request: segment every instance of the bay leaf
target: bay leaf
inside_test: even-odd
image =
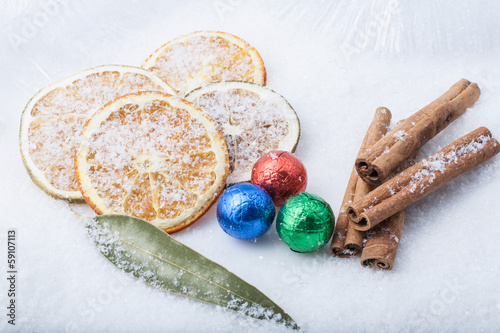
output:
[[[166,233],[147,222],[137,218],[119,215],[102,215],[87,220],[86,226],[92,240],[102,254],[119,268],[139,279],[155,287],[168,292],[219,306],[239,312],[257,319],[274,321],[292,328],[299,329],[295,321],[276,304],[256,288],[229,271],[225,268],[179,242]]]

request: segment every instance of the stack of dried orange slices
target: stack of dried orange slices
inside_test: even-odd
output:
[[[157,74],[175,89],[180,95],[193,102],[218,122],[229,150],[230,170],[228,184],[250,181],[253,163],[262,155],[273,150],[294,151],[298,142],[300,134],[299,120],[294,110],[282,96],[264,87],[266,80],[266,71],[262,60],[257,50],[241,39],[228,33],[199,31],[183,36],[166,43],[150,56],[142,67],[150,70]]]
[[[29,101],[22,114],[20,133],[20,145],[23,161],[33,181],[42,189],[49,194],[57,198],[73,201],[83,201],[83,197],[78,188],[74,170],[74,152],[79,143],[79,136],[84,125],[93,114],[106,103],[124,94],[142,91],[160,91],[168,93],[174,93],[173,89],[157,76],[148,71],[136,67],[113,65],[106,65],[85,70],[50,85],[41,90]]]
[[[142,69],[128,66],[110,65],[88,69],[44,88],[30,100],[22,115],[20,134],[20,144],[23,161],[33,181],[46,192],[54,197],[75,202],[84,200],[99,214],[125,214],[144,219],[167,232],[178,231],[196,221],[217,199],[226,184],[250,180],[251,166],[262,154],[275,149],[294,151],[301,131],[296,114],[284,98],[265,87],[266,73],[262,60],[256,50],[238,37],[222,32],[196,32],[178,38],[164,45],[148,58]]]

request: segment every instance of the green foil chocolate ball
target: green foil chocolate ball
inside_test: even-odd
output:
[[[335,221],[333,212],[329,204],[320,197],[306,192],[302,192],[286,200],[279,211],[276,225],[279,236],[294,252],[313,252],[324,246],[328,242],[332,235],[334,228]]]

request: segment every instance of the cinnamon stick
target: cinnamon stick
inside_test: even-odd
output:
[[[361,257],[361,264],[366,267],[374,267],[386,270],[392,270],[398,249],[404,223],[405,216],[405,212],[403,209],[372,229],[366,232],[366,240]]]
[[[349,223],[346,213],[347,206],[353,202],[357,181],[359,177],[354,167],[353,168],[348,183],[337,219],[333,235],[332,242],[330,246],[330,250],[333,255],[341,257],[350,257],[352,254],[345,250],[345,241]]]
[[[366,231],[425,196],[437,189],[453,178],[478,165],[497,154],[500,150],[500,145],[496,139],[492,138],[489,130],[483,126],[460,138],[430,157],[407,169],[347,207],[347,215],[353,227],[361,231]]]
[[[355,198],[357,199],[368,193],[370,189],[361,181],[354,168],[353,168],[344,196],[340,211],[337,220],[330,249],[335,256],[346,257],[360,253],[364,234],[349,226],[349,221],[346,215],[345,210],[349,204],[351,204]],[[373,119],[366,133],[360,148],[358,155],[378,141],[387,131],[387,127],[390,123],[391,115],[390,111],[383,107],[379,107],[376,111]],[[359,188],[356,184],[360,184]],[[345,238],[349,236],[349,240]],[[346,250],[346,244],[348,247]]]
[[[357,255],[362,252],[364,236],[365,232],[357,230],[353,226],[349,224],[347,230],[344,248],[346,250],[352,255]],[[358,176],[358,179],[356,185],[354,197],[353,201],[358,200],[372,190],[372,186],[366,183]]]
[[[362,266],[382,269],[387,270],[392,270],[395,261],[404,224],[405,216],[405,210],[403,210],[390,217],[373,228],[365,232],[365,241],[360,261]],[[416,163],[416,159],[418,154],[418,149],[405,161],[398,168],[395,172],[397,174],[403,171]]]
[[[374,145],[358,156],[355,163],[358,174],[364,181],[374,185],[379,185],[414,151],[427,142],[465,112],[467,108],[473,105],[480,95],[480,90],[476,83],[472,83],[466,79],[462,79],[455,84],[444,94],[422,109],[403,121]]]

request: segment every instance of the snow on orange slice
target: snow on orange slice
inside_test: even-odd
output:
[[[161,77],[175,89],[176,89],[180,97],[194,89],[207,83],[233,80],[246,81],[265,85],[266,79],[266,72],[262,59],[256,49],[240,38],[224,32],[212,31],[198,31],[177,38],[167,43],[154,52],[141,67],[152,71]]]
[[[173,89],[153,73],[140,68],[118,65],[106,65],[85,70],[48,86],[41,90],[29,101],[22,114],[20,133],[20,146],[23,162],[33,181],[42,189],[51,196],[72,201],[83,201],[83,197],[79,191],[74,172],[74,152],[79,140],[79,136],[85,123],[94,112],[108,102],[119,96],[130,93],[150,90],[174,93]]]
[[[252,168],[257,159],[269,151],[278,150],[293,152],[297,145],[300,134],[300,126],[298,118],[294,110],[282,96],[269,89],[257,84],[245,82],[220,82],[206,85],[191,92],[185,98],[196,104],[209,115],[219,124],[229,150],[230,170],[227,183],[232,184],[246,181],[250,181]]]
[[[223,190],[228,172],[228,151],[222,135],[215,121],[190,102],[170,95],[156,92],[144,92],[122,96],[109,103],[93,115],[84,128],[81,141],[76,154],[76,172],[81,191],[87,203],[99,214],[122,214],[141,218],[168,232],[175,232],[191,224],[207,211]]]

